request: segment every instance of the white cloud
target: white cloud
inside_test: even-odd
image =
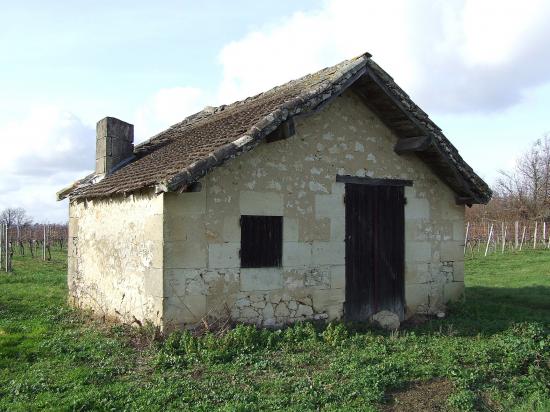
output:
[[[53,106],[32,107],[23,119],[0,125],[0,140],[2,157],[0,161],[0,210],[9,207],[24,207],[33,218],[41,221],[62,222],[67,219],[67,202],[56,202],[55,193],[72,182],[90,173],[95,168],[95,125],[84,124],[76,115]],[[199,110],[204,106],[204,94],[200,89],[191,87],[174,87],[160,90],[138,109],[134,120],[136,136],[136,143],[153,135]]]
[[[521,2],[506,2],[490,0],[448,1],[444,2],[399,0],[384,2],[375,1],[330,0],[319,10],[312,13],[297,13],[276,25],[263,28],[227,45],[219,55],[223,68],[223,80],[219,91],[220,100],[228,102],[254,94],[291,79],[366,51],[371,52],[376,60],[414,97],[429,111],[453,112],[462,111],[487,111],[498,110],[517,103],[526,89],[550,81],[550,48],[546,47],[550,32],[546,23],[550,16],[550,3],[537,0],[525,0]]]
[[[95,131],[93,127],[86,125],[75,115],[51,106],[34,107],[24,119],[0,126],[0,141],[2,152],[0,163],[0,210],[9,207],[25,207],[30,215],[40,220],[61,221],[66,219],[66,207],[62,208],[55,200],[55,193],[64,186],[90,172],[94,168],[95,150]]]
[[[67,201],[59,202],[55,200],[55,193],[67,185],[71,182],[84,175],[83,173],[67,172],[49,176],[37,177],[33,178],[27,177],[10,176],[9,179],[14,179],[18,186],[9,191],[0,190],[0,210],[9,207],[23,207],[27,212],[35,221],[55,223],[62,223],[68,221],[68,210]]]
[[[263,91],[282,83],[367,51],[429,112],[452,114],[482,111],[499,111],[520,101],[524,93],[550,80],[550,49],[547,44],[550,29],[546,23],[550,17],[550,2],[539,0],[525,0],[521,2],[505,2],[493,0],[408,1],[404,0],[386,1],[327,0],[314,12],[300,12],[252,32],[226,45],[219,54],[222,71],[222,82],[207,91],[192,86],[165,88],[154,94],[135,111],[134,120],[137,144],[209,104],[229,103]],[[86,125],[75,115],[55,107],[30,108],[27,118],[0,126],[0,209],[10,206],[22,206],[38,220],[61,221],[66,220],[67,204],[54,201],[54,192],[94,169],[95,125]]]
[[[0,210],[9,207],[24,207],[29,214],[39,221],[62,222],[67,219],[67,202],[56,202],[55,193],[72,182],[90,173],[95,168],[95,125],[84,124],[77,115],[53,106],[32,107],[23,119],[0,125],[0,140],[2,157],[0,161]],[[204,96],[202,90],[192,87],[175,87],[159,91],[137,111],[134,122],[136,134],[136,142],[143,140],[202,108]]]
[[[547,22],[548,16],[544,11],[549,12],[542,0],[534,0],[518,2],[497,0],[471,1],[465,2],[461,15],[464,37],[464,42],[460,50],[467,62],[471,65],[485,64],[492,65],[506,64],[515,52],[520,51],[531,34]]]
[[[340,0],[327,2],[322,9],[313,13],[297,13],[285,20],[259,31],[250,33],[242,39],[229,44],[220,52],[220,61],[223,66],[223,79],[219,94],[220,100],[228,102],[258,93],[276,85],[336,63],[341,60],[361,54],[378,44],[384,44],[384,50],[388,48],[399,53],[384,53],[386,63],[396,63],[411,57],[408,49],[402,45],[402,38],[398,36],[387,36],[381,41],[377,37],[383,37],[387,29],[387,17],[391,16],[392,26],[403,27],[407,25],[407,12],[412,9],[405,0],[391,2],[353,2]],[[404,72],[403,76],[411,79],[414,77],[412,72]]]
[[[91,169],[94,165],[95,129],[82,123],[80,119],[73,114],[51,106],[33,107],[26,118],[0,126],[0,140],[3,150],[7,154],[0,163],[0,173],[39,176],[48,175],[58,171]]]
[[[135,116],[135,122],[136,144],[150,137],[172,125],[182,120],[186,117],[202,109],[205,105],[205,97],[204,93],[201,89],[193,87],[176,87],[161,89],[144,104],[138,110]]]

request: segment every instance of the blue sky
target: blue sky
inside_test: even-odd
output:
[[[57,190],[93,169],[95,122],[107,114],[134,123],[138,142],[207,105],[226,104],[369,50],[378,61],[445,132],[464,157],[488,183],[493,184],[500,169],[510,169],[519,153],[550,129],[550,54],[549,3],[541,0],[509,1],[479,0],[419,1],[394,0],[389,2],[342,0],[308,1],[158,1],[2,2],[0,18],[0,150],[0,210],[10,206],[24,206],[36,220],[62,221],[66,219],[67,203],[53,200]]]
[[[255,1],[207,2],[183,1],[162,2],[132,1],[107,1],[7,2],[2,5],[0,37],[2,52],[0,59],[3,75],[1,81],[0,122],[23,116],[30,105],[55,104],[78,112],[81,117],[95,116],[99,113],[131,113],[136,106],[160,89],[186,85],[207,89],[221,80],[221,64],[218,57],[220,51],[226,44],[266,25],[273,24],[296,11],[314,8],[316,1],[295,2],[286,0],[269,4]]]

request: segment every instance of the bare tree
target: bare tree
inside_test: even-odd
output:
[[[28,216],[24,208],[18,207],[20,208],[7,208],[3,210],[0,214],[0,222],[6,225],[10,228],[15,226],[20,228],[24,226],[28,225],[32,223],[32,219]]]
[[[30,225],[32,222],[32,218],[27,215],[25,210],[22,208],[17,208],[16,210],[15,221],[15,225],[18,227],[22,228],[22,227]]]
[[[501,176],[497,182],[495,199],[500,199],[503,207],[516,211],[521,218],[550,220],[550,134],[546,134],[543,138],[536,141],[530,149],[519,158],[514,169],[510,172],[500,171]]]
[[[0,223],[4,224],[5,225],[9,228],[13,227],[15,223],[16,208],[5,208],[0,214]]]

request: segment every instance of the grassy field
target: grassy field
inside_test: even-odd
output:
[[[207,335],[197,338],[185,333],[175,333],[162,342],[151,328],[137,329],[99,324],[66,307],[65,256],[57,251],[51,263],[29,258],[17,258],[13,275],[0,274],[0,410],[18,411],[41,410],[225,410],[230,411],[275,410],[419,410],[550,411],[550,251],[530,251],[519,254],[496,255],[468,260],[466,266],[467,302],[454,307],[446,320],[434,320],[391,334],[357,325],[332,324],[324,328],[317,328],[310,324],[297,325],[282,331],[261,331],[251,327],[240,326],[221,337]]]

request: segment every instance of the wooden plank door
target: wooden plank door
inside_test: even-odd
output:
[[[390,310],[403,319],[404,309],[404,187],[393,185],[375,185],[346,183],[346,293],[345,316],[347,320],[363,321],[372,315],[382,310]]]

